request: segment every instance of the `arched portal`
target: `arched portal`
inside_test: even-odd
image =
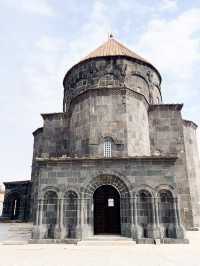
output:
[[[96,189],[93,196],[94,206],[94,234],[119,234],[121,233],[120,222],[120,196],[118,192],[113,186],[109,185],[103,185]]]
[[[4,201],[4,216],[5,216],[12,220],[18,220],[20,217],[20,209],[22,202],[21,203],[21,198],[19,194],[20,193],[12,192],[14,193],[9,193],[6,197]]]
[[[131,214],[130,195],[130,191],[131,185],[128,180],[127,181],[124,177],[122,181],[122,179],[113,175],[104,175],[100,175],[94,178],[86,180],[83,190],[83,194],[84,198],[83,203],[83,223],[87,226],[83,227],[86,228],[84,232],[86,237],[93,235],[94,231],[94,199],[95,191],[99,188],[103,186],[110,186],[116,190],[119,194],[120,200],[120,231],[122,236],[129,237],[131,236]]]

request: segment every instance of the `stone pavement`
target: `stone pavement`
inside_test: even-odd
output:
[[[183,244],[177,245],[144,245],[122,246],[81,246],[58,244],[57,245],[53,244],[45,245],[47,244],[23,245],[0,245],[0,266],[64,266],[68,265],[79,266],[130,266],[128,265],[142,266],[146,265],[151,266],[200,266],[200,232],[190,232],[188,235],[190,239],[190,244],[182,245]]]

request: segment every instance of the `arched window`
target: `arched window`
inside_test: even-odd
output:
[[[64,201],[64,224],[66,228],[67,236],[69,238],[76,238],[76,228],[78,221],[77,213],[78,211],[78,198],[77,194],[73,191],[69,191],[65,194]]]
[[[175,220],[175,211],[173,206],[173,202],[174,202],[172,193],[168,190],[161,190],[159,193],[159,214],[160,224],[162,224],[164,230],[164,234],[163,236],[167,238],[176,238],[176,235],[173,227]]]
[[[58,200],[56,192],[52,191],[47,191],[45,194],[44,198],[43,215],[43,224],[46,224],[47,226],[47,238],[54,238],[54,232],[55,226],[57,222],[57,202]]]
[[[160,222],[164,224],[174,223],[174,214],[173,201],[173,197],[171,192],[167,190],[163,190],[159,192],[159,199],[160,218]]]
[[[111,138],[105,138],[104,141],[104,157],[108,157],[106,158],[111,157],[112,157],[112,142]]]
[[[139,193],[138,198],[138,202],[137,206],[138,210],[138,222],[143,229],[143,236],[144,238],[148,238],[148,225],[151,224],[152,224],[153,218],[152,203],[152,199],[151,195],[148,191],[144,190],[141,190]]]

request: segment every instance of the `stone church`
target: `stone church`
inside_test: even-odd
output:
[[[131,239],[137,243],[154,243],[158,240],[162,243],[183,243],[187,242],[185,231],[198,229],[200,221],[200,177],[196,133],[197,126],[194,122],[183,119],[181,113],[183,104],[164,104],[162,100],[161,87],[161,76],[159,72],[151,63],[127,48],[111,36],[106,42],[68,70],[64,78],[63,112],[42,114],[43,126],[33,132],[34,144],[31,181],[9,182],[5,183],[6,191],[3,213],[3,218],[21,221],[33,221],[33,227],[32,238],[39,242],[51,239],[58,242],[63,242],[67,240],[78,240],[90,239],[96,235],[120,235]]]

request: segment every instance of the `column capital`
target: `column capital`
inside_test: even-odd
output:
[[[157,196],[153,196],[154,200],[158,201],[160,198],[160,196],[156,195]]]
[[[38,198],[38,202],[43,202],[44,200],[44,198]]]
[[[133,197],[134,200],[137,200],[138,199],[138,195],[136,194],[134,194]]]

